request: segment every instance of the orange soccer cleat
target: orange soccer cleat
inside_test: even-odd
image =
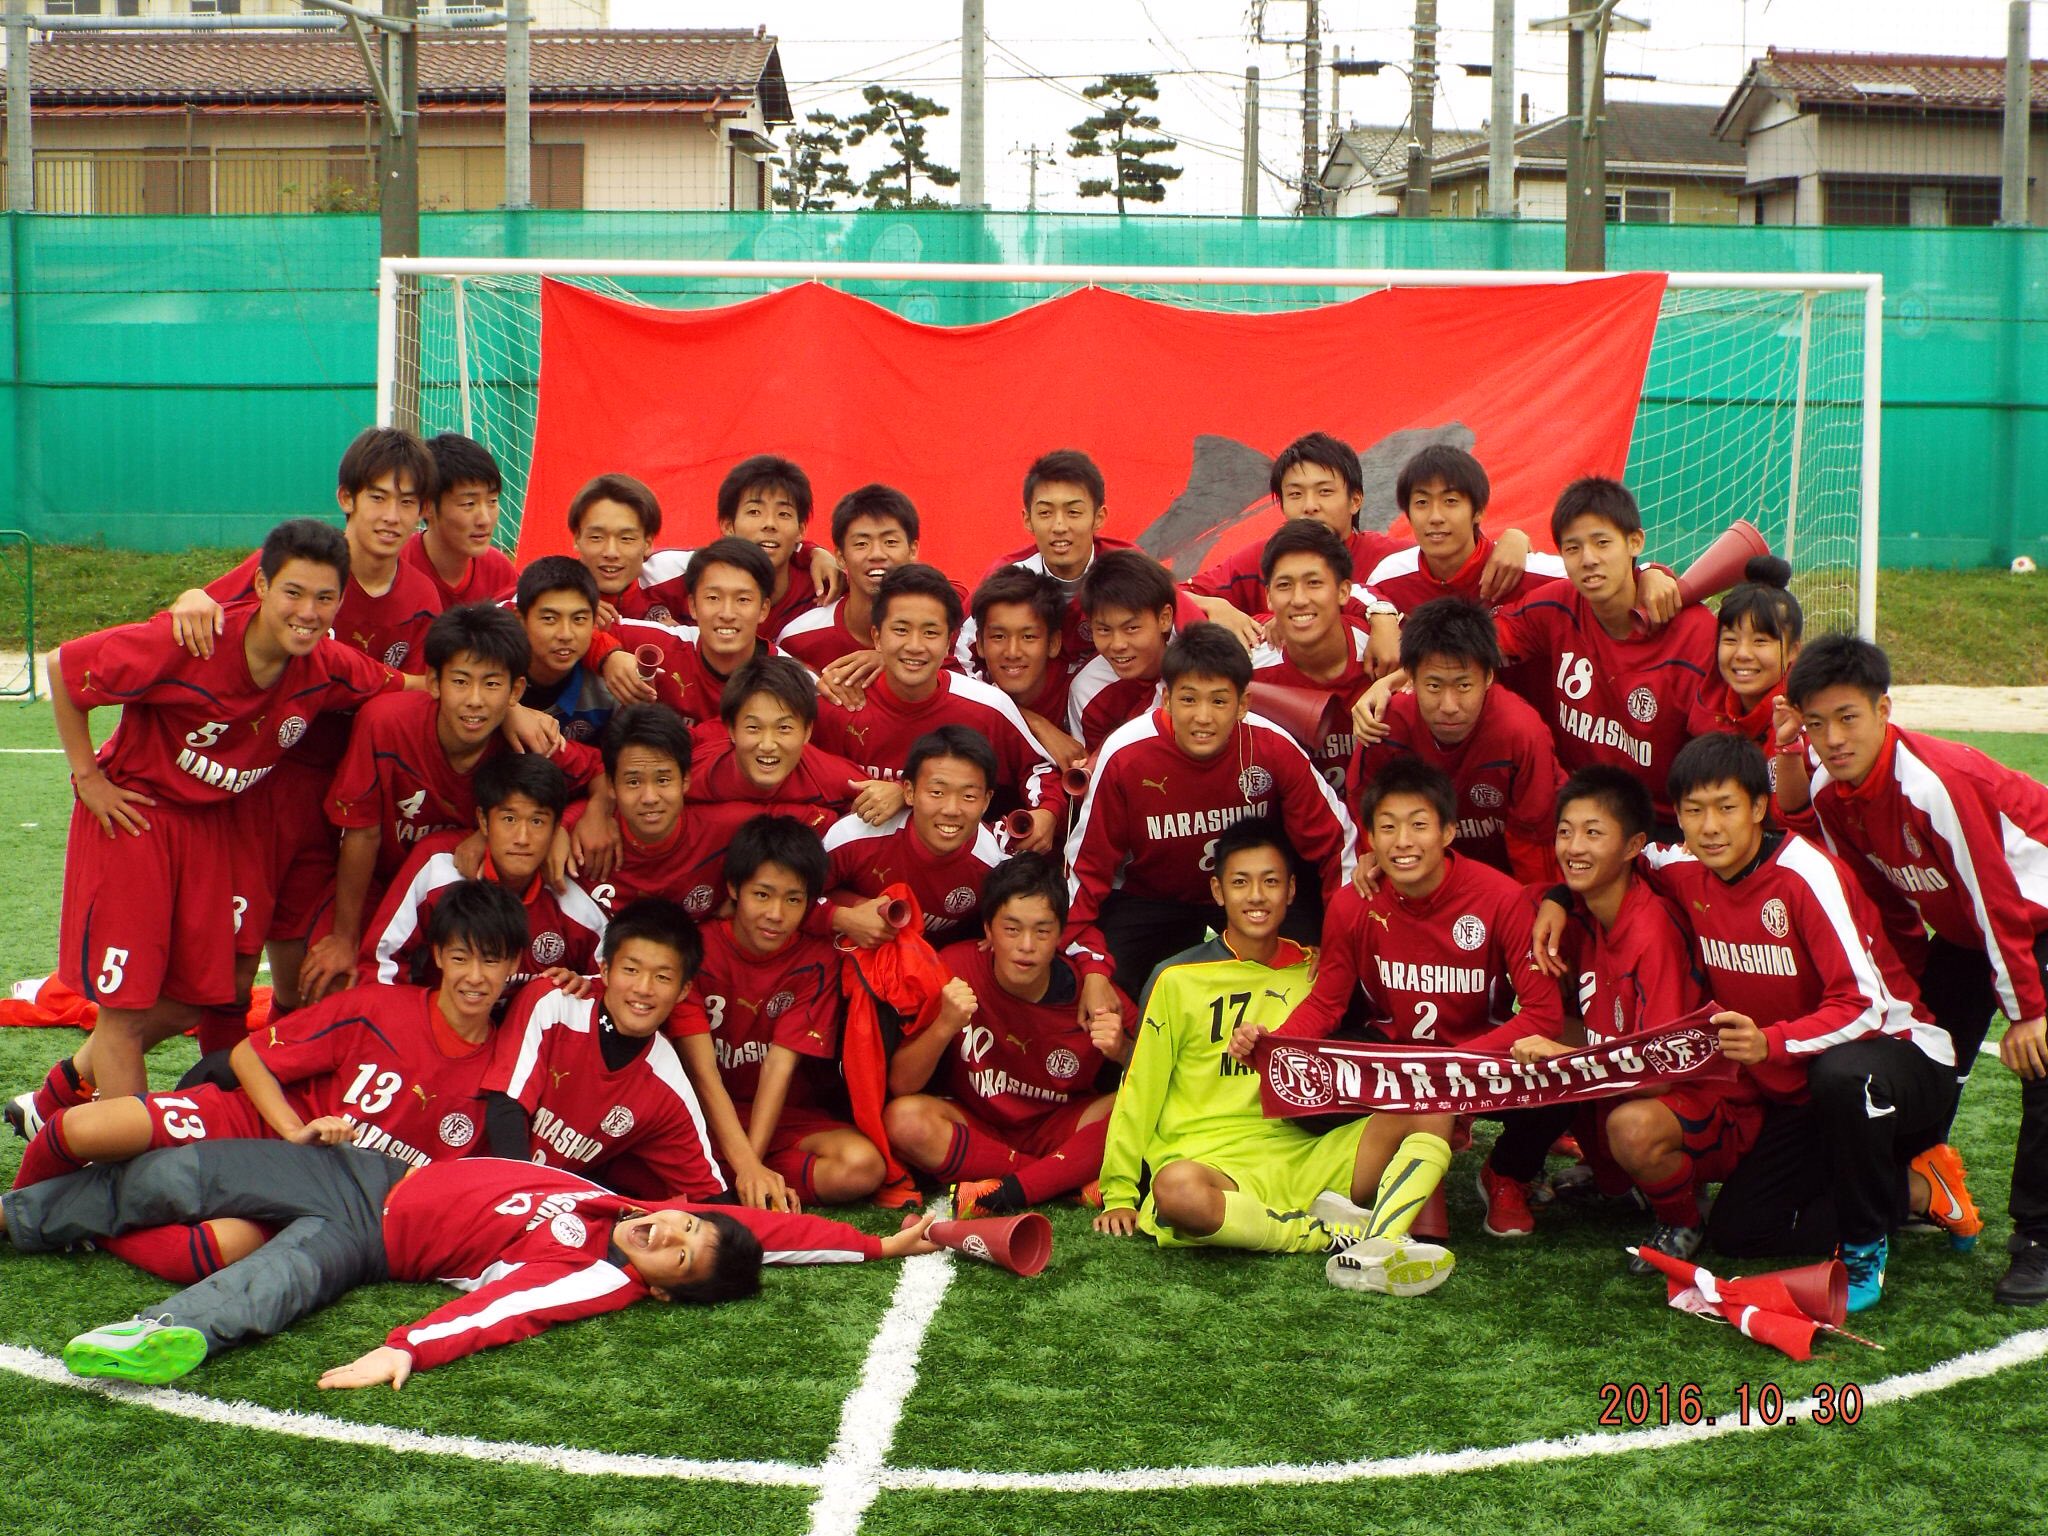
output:
[[[885,1184],[873,1195],[873,1204],[886,1209],[920,1209],[924,1203],[924,1197],[913,1178],[906,1176]]]
[[[1966,1186],[1964,1166],[1956,1148],[1942,1142],[1911,1159],[1909,1169],[1927,1182],[1929,1193],[1926,1220],[1948,1232],[1951,1247],[1959,1252],[1971,1252],[1983,1227],[1983,1221]]]

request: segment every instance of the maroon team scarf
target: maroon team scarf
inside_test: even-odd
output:
[[[1347,1041],[1293,1041],[1265,1036],[1256,1045],[1253,1061],[1262,1074],[1263,1112],[1271,1119],[1370,1111],[1480,1114],[1633,1095],[1683,1082],[1731,1081],[1738,1069],[1719,1052],[1716,1033],[1706,1023],[1720,1006],[1712,1003],[1665,1026],[1528,1065],[1516,1064],[1507,1054],[1413,1045]]]

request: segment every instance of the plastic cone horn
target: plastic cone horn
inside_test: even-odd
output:
[[[1063,788],[1071,798],[1078,799],[1085,797],[1091,784],[1092,766],[1092,757],[1064,770],[1062,777]]]
[[[1005,818],[1002,825],[1004,834],[1012,845],[1020,843],[1031,835],[1033,828],[1033,813],[1023,808],[1010,812]]]
[[[1041,1272],[1049,1261],[1052,1245],[1052,1229],[1047,1217],[1037,1212],[1026,1212],[1010,1216],[934,1222],[927,1235],[934,1243],[1029,1278]]]
[[[899,930],[907,928],[913,920],[915,914],[911,901],[898,898],[886,901],[881,908],[882,917],[892,929]]]
[[[1329,737],[1347,735],[1350,728],[1347,709],[1336,695],[1317,690],[1253,681],[1247,692],[1250,712],[1261,716],[1287,732],[1312,757],[1321,753]]]
[[[651,681],[661,669],[665,656],[661,647],[651,642],[637,646],[633,653],[636,666],[643,680]]]
[[[1748,561],[1757,556],[1771,553],[1770,546],[1758,528],[1746,519],[1737,519],[1714,540],[1708,547],[1678,578],[1679,591],[1684,602],[1693,603],[1727,590],[1741,581]]]
[[[1795,1268],[1770,1272],[1768,1278],[1778,1281],[1796,1305],[1809,1316],[1832,1327],[1841,1327],[1846,1317],[1847,1280],[1845,1266],[1838,1258]]]

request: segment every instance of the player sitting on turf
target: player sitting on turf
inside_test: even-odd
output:
[[[218,648],[202,660],[181,645],[167,616],[87,635],[66,643],[48,660],[53,715],[76,795],[66,852],[58,974],[65,984],[99,1006],[97,1029],[74,1056],[54,1067],[42,1088],[18,1106],[28,1133],[57,1107],[89,1099],[95,1083],[112,1097],[145,1090],[144,1052],[214,1013],[223,1017],[223,1044],[238,1032],[255,961],[239,966],[234,935],[242,913],[262,907],[275,875],[269,847],[254,838],[240,797],[262,784],[324,710],[348,709],[399,685],[398,674],[327,637],[348,570],[349,551],[339,532],[306,518],[281,524],[264,541],[256,584],[259,601],[228,612]],[[122,710],[120,724],[95,756],[89,713],[104,706]]]
[[[1791,825],[1817,828],[1877,904],[1902,956],[1918,966],[1920,992],[1935,1022],[1951,1036],[1959,1081],[1974,1062],[1994,1011],[2011,1020],[1998,1049],[2001,1062],[2021,1078],[2021,1118],[2011,1189],[2011,1265],[1994,1293],[2002,1304],[2032,1306],[2048,1299],[2048,1028],[2048,897],[2041,872],[2048,859],[2048,789],[1969,747],[1891,725],[1889,661],[1878,647],[1850,637],[1829,635],[1808,646],[1788,673],[1780,742],[1792,746],[1802,728],[1821,764],[1810,785],[1799,771],[1780,773],[1777,806]],[[1941,1188],[1931,1213],[1960,1247],[1980,1226],[1951,1149],[1939,1147],[1913,1167]]]
[[[1261,1113],[1259,1073],[1232,1054],[1239,1032],[1278,1024],[1309,993],[1316,952],[1279,935],[1295,888],[1288,851],[1272,821],[1255,816],[1236,822],[1216,839],[1212,897],[1223,914],[1220,936],[1174,956],[1152,974],[1131,1059],[1110,1118],[1100,1180],[1104,1206],[1095,1230],[1122,1237],[1143,1230],[1164,1246],[1191,1244],[1286,1252],[1340,1251],[1326,1271],[1334,1284],[1401,1295],[1421,1294],[1443,1283],[1455,1261],[1442,1247],[1404,1241],[1411,1222],[1447,1166],[1449,1117],[1369,1116],[1321,1135]],[[1359,1224],[1357,1203],[1373,1193],[1372,1216]],[[1141,1204],[1139,1186],[1148,1170],[1151,1186]]]
[[[1216,836],[1246,815],[1274,814],[1319,884],[1321,897],[1307,892],[1291,922],[1307,938],[1319,932],[1322,905],[1352,870],[1353,827],[1342,804],[1289,735],[1245,714],[1252,659],[1220,626],[1199,623],[1174,640],[1162,663],[1165,704],[1118,728],[1105,742],[1067,850],[1073,883],[1069,938],[1097,925],[1125,992],[1140,990],[1159,961],[1199,942],[1217,918],[1212,875]],[[1115,558],[1103,556],[1090,580]]]
[[[1461,598],[1440,598],[1424,604],[1409,615],[1401,631],[1401,668],[1412,678],[1411,690],[1394,695],[1387,705],[1385,738],[1362,745],[1350,772],[1353,798],[1394,758],[1411,755],[1450,776],[1458,813],[1457,831],[1460,856],[1512,874],[1525,884],[1550,879],[1554,792],[1562,777],[1548,728],[1532,707],[1497,682],[1502,662],[1491,616],[1477,604]]]
[[[1774,736],[1778,702],[1784,695],[1786,674],[1799,653],[1804,620],[1799,602],[1787,589],[1792,566],[1773,555],[1753,557],[1745,567],[1744,580],[1724,595],[1717,609],[1717,670],[1703,682],[1690,710],[1688,727],[1694,736],[1727,730],[1751,739],[1771,758],[1774,783],[1782,766],[1797,776],[1805,767],[1803,747],[1793,747],[1786,755],[1799,759],[1796,763],[1780,765]]]
[[[1352,571],[1349,554],[1337,536],[1318,520],[1304,518],[1287,522],[1265,542],[1260,571],[1273,612],[1272,641],[1259,645],[1252,654],[1254,683],[1312,691],[1333,697],[1343,705],[1343,728],[1314,743],[1304,743],[1318,772],[1341,794],[1354,750],[1348,712],[1370,683],[1368,629],[1343,614]]]
[[[466,436],[450,432],[437,435],[425,444],[435,464],[435,492],[421,507],[424,528],[405,544],[400,558],[431,582],[440,596],[442,611],[467,604],[500,601],[512,592],[518,574],[512,561],[493,546],[503,482],[499,466],[486,448]]]
[[[1274,1033],[1284,1038],[1321,1039],[1335,1031],[1361,987],[1372,1006],[1372,1027],[1379,1036],[1396,1042],[1506,1052],[1517,1038],[1532,1034],[1557,1037],[1564,1025],[1557,985],[1537,968],[1529,952],[1533,913],[1517,880],[1455,852],[1456,806],[1449,778],[1415,758],[1395,758],[1368,784],[1359,806],[1383,877],[1370,897],[1346,885],[1328,911],[1315,987]],[[1569,1106],[1551,1106],[1501,1113],[1502,1131],[1478,1173],[1488,1235],[1503,1239],[1528,1235],[1535,1228],[1527,1194],[1553,1142],[1571,1123]],[[1497,1015],[1498,1000],[1511,990],[1520,1010],[1505,1022]],[[1237,1055],[1248,1059],[1251,1036],[1238,1040]]]
[[[650,897],[624,907],[606,930],[599,984],[566,990],[544,977],[521,989],[497,1038],[493,1065],[484,1077],[485,1124],[490,1154],[576,1169],[625,1194],[708,1200],[727,1191],[704,1114],[674,1046],[660,1033],[701,963],[703,946],[694,924],[676,904]]]
[[[1069,897],[1058,865],[1040,854],[1019,854],[992,870],[981,892],[983,937],[949,944],[938,957],[953,974],[930,1018],[900,1044],[890,1062],[886,1126],[891,1145],[904,1161],[945,1181],[958,1181],[956,1214],[1005,1214],[1092,1186],[1099,1171],[1112,1097],[1093,1090],[1103,1060],[1127,1061],[1137,1010],[1118,992],[1115,1007],[1077,1021],[1082,978],[1059,950]],[[937,1094],[925,1091],[943,1061],[945,1072]]]
[[[1116,728],[1156,707],[1161,697],[1161,670],[1168,645],[1175,634],[1176,595],[1171,576],[1155,559],[1135,548],[1100,555],[1082,580],[1077,601],[1086,615],[1095,654],[1075,675],[1069,689],[1066,729],[1092,755]]]
[[[815,684],[802,666],[787,657],[761,657],[745,664],[727,683],[719,706],[722,729],[706,726],[693,735],[691,817],[731,818],[732,824],[762,812],[790,816],[820,834],[844,815],[868,776],[858,765],[815,744],[812,739],[819,709]]]
[[[1070,766],[1085,755],[1080,743],[1065,731],[1072,674],[1094,654],[1085,635],[1078,643],[1086,648],[1075,665],[1065,630],[1067,612],[1080,613],[1054,578],[1015,563],[999,567],[986,576],[970,598],[968,622],[961,639],[971,669],[1011,698],[1033,735],[1061,767]]]
[[[836,1204],[866,1198],[880,1186],[886,1169],[882,1153],[831,1107],[838,1083],[828,1070],[837,1052],[843,996],[840,959],[829,942],[802,932],[805,916],[826,885],[826,857],[815,834],[787,818],[763,815],[740,826],[723,860],[733,916],[703,924],[704,958],[693,988],[678,1008],[670,1032],[674,1035],[740,1199],[745,1205],[796,1210],[800,1202]]]
[[[759,636],[774,572],[766,555],[750,541],[731,537],[715,540],[693,554],[681,579],[687,618],[674,626],[622,618],[611,631],[640,660],[649,694],[635,696],[637,702],[658,701],[677,712],[690,727],[716,718],[724,686],[732,673],[758,656],[775,654],[775,647]]]
[[[367,926],[417,842],[440,831],[475,828],[479,809],[471,779],[479,767],[512,750],[502,736],[507,718],[518,705],[531,652],[517,616],[495,605],[478,604],[443,612],[428,628],[425,645],[428,689],[371,701],[358,712],[345,756],[330,785],[327,814],[342,835],[332,906],[308,949],[300,978],[300,996],[312,1000],[349,981],[358,967]],[[610,790],[596,749],[564,739],[552,755],[574,787],[594,795],[592,830],[607,826]]]
[[[475,825],[485,844],[478,878],[498,884],[519,898],[527,914],[528,942],[509,981],[508,994],[536,976],[547,976],[565,986],[592,972],[606,922],[604,912],[578,883],[565,879],[557,888],[545,879],[546,863],[569,792],[567,777],[553,762],[532,754],[506,753],[486,761],[474,777]],[[358,981],[436,986],[440,979],[427,938],[435,906],[464,880],[458,853],[466,835],[449,830],[421,841],[398,873],[367,929],[358,965]]]
[[[1030,814],[1033,829],[1017,845],[1028,852],[1053,848],[1067,797],[1046,750],[1032,735],[1016,707],[1000,689],[945,667],[964,614],[959,595],[950,581],[933,566],[913,564],[891,570],[880,583],[873,601],[873,642],[882,661],[882,673],[867,685],[861,705],[850,709],[827,698],[820,706],[815,738],[824,748],[861,764],[873,780],[894,781],[916,739],[940,726],[957,725],[977,733],[993,747],[996,761],[994,786],[1014,797]],[[904,803],[899,786],[883,781],[863,791],[854,808],[873,821],[892,814]]]
[[[1416,543],[1388,553],[1375,564],[1359,568],[1359,578],[1379,597],[1407,615],[1431,600],[1453,595],[1478,602],[1490,609],[1515,604],[1545,582],[1565,577],[1565,567],[1556,555],[1531,553],[1527,534],[1510,528],[1498,543],[1481,530],[1480,521],[1490,497],[1490,482],[1478,460],[1462,448],[1440,442],[1421,449],[1404,464],[1397,477],[1396,496]]]
[[[916,561],[920,534],[919,513],[906,495],[887,485],[869,484],[846,494],[835,506],[831,522],[835,552],[845,574],[845,596],[792,618],[777,636],[781,649],[818,673],[850,678],[862,686],[879,671],[879,659],[873,652],[874,606],[879,583],[890,570]]]
[[[923,1220],[880,1240],[841,1223],[809,1216],[629,1200],[569,1171],[488,1157],[423,1167],[358,1149],[243,1141],[172,1147],[125,1163],[94,1168],[0,1197],[0,1224],[20,1252],[49,1252],[130,1230],[139,1223],[235,1217],[282,1227],[261,1249],[153,1306],[149,1316],[79,1334],[64,1348],[65,1365],[76,1374],[163,1385],[227,1349],[283,1330],[363,1284],[387,1280],[455,1284],[466,1292],[414,1323],[393,1328],[382,1345],[319,1378],[322,1388],[401,1387],[413,1374],[569,1321],[614,1311],[641,1298],[707,1304],[754,1295],[762,1264],[859,1262],[933,1251]]]

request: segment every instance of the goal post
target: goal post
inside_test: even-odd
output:
[[[1625,473],[1642,506],[1651,553],[1681,567],[1734,515],[1750,516],[1791,563],[1810,634],[1846,627],[1875,638],[1881,398],[1882,278],[1874,273],[1668,273]],[[539,284],[546,277],[651,306],[697,308],[739,301],[796,283],[827,282],[930,324],[989,320],[1081,286],[1109,287],[1188,307],[1254,312],[1314,307],[1386,288],[1494,288],[1590,282],[1618,274],[1535,271],[930,263],[906,261],[512,259],[387,257],[380,262],[377,420],[475,437],[495,454],[506,477],[499,540],[509,550],[524,514],[539,367]]]

